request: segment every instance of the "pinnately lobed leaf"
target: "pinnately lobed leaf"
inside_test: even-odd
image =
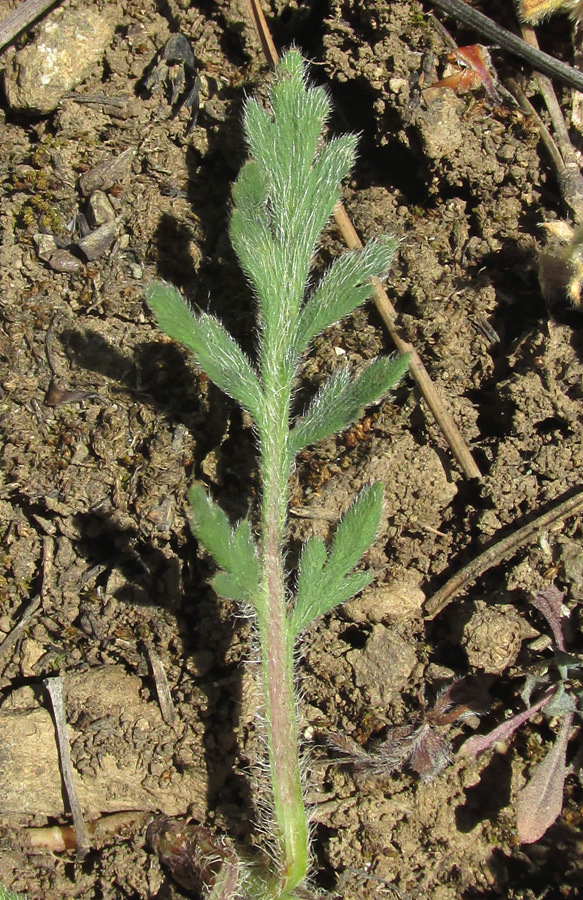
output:
[[[370,583],[373,575],[363,572],[350,573],[373,542],[378,532],[383,500],[383,486],[378,483],[363,489],[355,502],[338,524],[329,552],[319,537],[310,538],[304,545],[300,559],[295,603],[291,616],[292,627],[296,635],[314,620],[352,597]]]
[[[170,338],[181,343],[192,352],[197,362],[210,379],[227,394],[232,397],[257,420],[261,415],[263,395],[257,376],[250,361],[236,342],[217,319],[204,313],[194,316],[187,302],[176,289],[168,285],[158,283],[150,287],[147,299],[159,326]]]
[[[303,298],[316,243],[340,195],[339,184],[351,169],[354,161],[356,138],[352,135],[345,135],[320,146],[322,128],[330,111],[330,103],[323,88],[306,86],[305,67],[298,53],[290,52],[284,59],[271,90],[271,107],[268,111],[254,99],[247,101],[244,119],[245,130],[252,158],[252,169],[244,165],[233,192],[235,203],[230,229],[231,239],[245,271],[256,291],[260,321],[266,344],[280,339],[283,326],[292,334]]]
[[[384,277],[390,270],[397,246],[397,239],[386,236],[367,243],[363,250],[354,250],[343,254],[331,264],[309,297],[300,313],[294,350],[299,355],[307,349],[311,341],[323,331],[356,309],[372,296],[373,290],[372,277]]]
[[[290,434],[290,450],[295,454],[305,447],[332,434],[342,431],[363,413],[365,408],[380,400],[402,379],[408,368],[409,356],[403,355],[399,357],[380,357],[368,364],[358,377],[353,378],[346,367],[335,372],[322,386],[311,402],[303,416],[298,419]]]
[[[245,519],[232,528],[224,511],[210,498],[201,484],[195,483],[189,491],[190,519],[191,528],[195,536],[208,551],[223,571],[216,575],[213,581],[213,586],[221,596],[252,605],[258,589],[259,563],[256,546],[251,531],[250,525]]]

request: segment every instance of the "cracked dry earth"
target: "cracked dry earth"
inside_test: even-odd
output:
[[[248,349],[252,349],[252,300],[227,241],[230,186],[244,157],[239,120],[244,93],[262,88],[268,74],[242,2],[111,2],[91,7],[101,29],[99,56],[48,110],[25,111],[7,85],[1,115],[0,544],[0,758],[0,882],[35,898],[176,898],[180,891],[145,844],[145,827],[156,813],[190,817],[242,840],[258,840],[249,822],[254,790],[246,775],[259,754],[253,672],[243,666],[251,640],[248,626],[206,584],[212,568],[187,531],[184,495],[193,477],[202,479],[233,518],[245,515],[259,493],[251,429],[237,411],[154,326],[144,302],[145,287],[163,277],[219,316]],[[265,7],[279,47],[295,41],[314,62],[313,75],[330,89],[336,109],[331,128],[362,132],[359,161],[344,191],[345,204],[362,238],[396,231],[402,244],[388,287],[404,334],[418,349],[484,474],[480,484],[464,479],[411,380],[349,431],[304,453],[292,484],[291,561],[305,536],[329,530],[363,484],[380,479],[387,487],[382,529],[364,564],[376,573],[373,585],[306,635],[297,668],[303,694],[301,734],[310,752],[317,885],[349,900],[390,896],[440,900],[580,897],[583,793],[576,775],[568,776],[562,816],[538,843],[519,845],[513,801],[557,727],[540,718],[476,762],[459,758],[427,784],[407,770],[373,780],[335,763],[326,740],[338,732],[367,747],[391,726],[412,723],[443,686],[460,676],[476,676],[490,688],[486,714],[449,730],[454,752],[473,729],[488,731],[521,705],[519,691],[533,640],[546,629],[528,601],[530,593],[556,583],[579,636],[583,593],[583,529],[578,515],[557,523],[486,574],[431,622],[424,619],[424,604],[444,581],[484,547],[580,487],[583,462],[583,315],[561,298],[545,304],[536,275],[544,222],[565,218],[556,181],[532,121],[509,103],[492,104],[479,87],[462,97],[445,88],[426,97],[419,79],[438,80],[449,51],[427,5],[403,0],[340,0],[315,4],[273,0]],[[303,371],[301,401],[337,366],[393,350],[376,311],[368,307],[319,338]],[[63,794],[52,714],[42,681],[61,672],[74,772],[85,817],[93,830],[91,851],[82,863],[57,846],[71,821]],[[156,67],[171,33],[191,39],[195,68]],[[6,86],[22,52],[39,47],[34,28],[1,53]],[[570,52],[568,26],[558,18],[549,33],[555,51]],[[315,263],[321,267],[343,248],[331,227]],[[88,22],[88,4],[73,0],[63,6],[75,29]],[[35,597],[41,599],[15,641],[9,638]],[[194,87],[201,109],[179,103]],[[510,73],[510,61],[494,53],[500,76]],[[476,39],[447,22],[460,44]],[[510,9],[485,3],[503,21]],[[559,90],[567,117],[571,98]],[[1,0],[2,18],[14,4]]]

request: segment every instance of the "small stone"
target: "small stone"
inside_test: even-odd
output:
[[[366,589],[358,597],[342,605],[342,613],[352,621],[360,623],[369,622],[386,622],[406,619],[421,615],[423,605],[426,599],[423,591],[414,583],[407,581],[400,581],[395,583],[376,586]]]
[[[104,224],[77,242],[77,245],[89,261],[98,259],[104,255],[111,246],[115,238],[116,228],[116,222]]]
[[[82,263],[80,259],[76,257],[68,251],[64,249],[58,249],[51,255],[49,261],[48,259],[49,267],[54,271],[64,273],[72,273],[77,271],[82,267]]]
[[[33,41],[17,53],[5,72],[4,85],[7,100],[10,108],[38,114],[45,114],[54,110],[63,96],[95,72],[113,35],[112,25],[104,15],[85,6],[81,8],[58,9],[52,12],[39,28]]]
[[[22,674],[27,677],[35,676],[37,674],[34,667],[37,662],[45,653],[47,647],[32,639],[27,637],[22,643],[20,661]]]
[[[116,213],[107,196],[102,190],[95,190],[89,199],[87,209],[87,218],[90,224],[95,228],[113,221],[116,217]]]
[[[38,257],[44,262],[48,262],[57,249],[57,244],[53,235],[41,233],[33,235],[33,239],[37,252]]]
[[[462,145],[464,141],[460,118],[461,101],[455,95],[444,92],[441,96],[433,102],[420,115],[417,125],[425,154],[433,161],[451,158]]]
[[[153,507],[147,512],[146,517],[156,528],[160,533],[168,533],[171,529],[175,514],[175,503],[172,497],[167,496],[160,503]]]
[[[79,179],[79,186],[82,193],[87,196],[98,190],[104,191],[121,182],[130,174],[132,162],[136,151],[129,147],[118,156],[109,158],[96,165],[83,174]]]

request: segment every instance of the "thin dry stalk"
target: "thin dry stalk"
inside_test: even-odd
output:
[[[560,520],[568,518],[583,508],[583,488],[574,493],[547,512],[537,517],[508,536],[492,544],[482,553],[459,571],[435,594],[426,603],[426,618],[431,620],[439,613],[460,593],[466,589],[488,570],[511,557],[538,534]]]
[[[540,137],[551,159],[553,165],[558,175],[564,171],[565,164],[560,152],[549,130],[528,98],[516,80],[512,78],[507,78],[505,83],[508,89],[518,103],[523,112],[535,122],[538,128]]]
[[[88,832],[93,838],[94,845],[99,845],[127,833],[131,830],[143,830],[152,818],[152,813],[140,811],[125,811],[104,816],[93,822],[88,823]],[[51,853],[62,853],[76,849],[76,835],[73,827],[66,825],[49,826],[24,828],[23,832],[30,847],[47,851]]]
[[[89,832],[83,816],[81,805],[77,794],[72,766],[63,695],[63,679],[60,675],[42,680],[44,685],[50,695],[57,739],[61,769],[61,773],[73,819],[76,841],[77,857],[80,861],[87,855],[91,846]]]
[[[571,210],[576,224],[580,224],[583,220],[583,177],[580,170],[576,152],[571,142],[567,126],[553,86],[549,78],[541,73],[535,73],[539,91],[547,108],[555,134],[555,141],[563,163],[562,168],[557,168],[557,179],[563,200]],[[538,40],[534,29],[529,25],[522,23],[521,29],[525,42],[538,49]]]
[[[151,641],[144,641],[144,647],[148,660],[151,672],[155,685],[156,693],[162,717],[165,723],[171,726],[175,724],[177,717],[164,667]]]
[[[19,638],[28,624],[41,606],[41,596],[39,595],[30,601],[20,620],[6,636],[0,645],[0,672],[7,660],[7,654]]]
[[[0,50],[9,43],[23,30],[29,26],[45,12],[60,1],[58,0],[25,0],[0,23]]]

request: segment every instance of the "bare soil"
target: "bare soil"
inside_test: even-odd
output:
[[[115,30],[103,64],[50,114],[28,116],[5,107],[0,120],[1,195],[0,460],[0,637],[10,634],[35,596],[42,603],[0,663],[0,882],[37,898],[168,898],[182,895],[145,843],[146,823],[157,813],[189,817],[241,840],[258,840],[250,824],[254,789],[247,776],[259,752],[253,672],[242,665],[249,652],[250,627],[207,586],[211,565],[188,531],[184,496],[193,478],[202,479],[235,520],[252,507],[259,490],[250,424],[155,327],[143,299],[148,284],[163,277],[184,290],[194,303],[217,313],[236,337],[252,350],[252,299],[228,243],[229,188],[244,157],[240,124],[243,96],[266,85],[267,71],[241,2],[105,3]],[[441,75],[449,51],[426,6],[406,0],[340,0],[323,5],[273,0],[267,7],[278,46],[296,42],[314,62],[313,77],[328,86],[336,104],[332,130],[361,132],[360,156],[343,198],[362,239],[393,231],[402,241],[388,287],[405,335],[416,346],[484,473],[481,484],[465,480],[411,380],[352,430],[303,454],[292,487],[290,561],[306,535],[325,535],[362,485],[380,479],[387,485],[382,531],[365,562],[376,573],[373,587],[308,633],[297,666],[303,694],[302,731],[311,760],[317,885],[346,898],[573,898],[580,896],[583,792],[575,775],[568,778],[563,816],[535,846],[518,845],[513,799],[553,736],[552,722],[537,720],[497,752],[475,762],[459,759],[427,784],[408,771],[370,780],[333,761],[326,739],[341,732],[367,747],[394,725],[410,723],[453,678],[477,674],[490,685],[490,708],[483,717],[451,729],[454,750],[474,727],[486,732],[521,705],[519,690],[531,639],[546,628],[527,600],[531,591],[557,584],[580,635],[583,588],[583,530],[579,516],[560,523],[494,569],[430,623],[423,618],[423,602],[489,541],[518,527],[580,485],[583,462],[583,314],[561,297],[549,309],[536,277],[543,222],[564,218],[557,182],[533,123],[508,102],[493,104],[480,87],[462,96],[443,88],[428,100],[421,88]],[[69,824],[48,697],[41,681],[62,673],[74,768],[85,817],[95,825],[94,847],[83,863],[52,848],[45,828]],[[327,331],[305,364],[301,402],[335,366],[393,350],[372,306]],[[189,36],[202,80],[196,125],[188,108],[171,107],[167,81],[147,91],[144,83],[171,33]],[[121,163],[101,189],[114,212],[111,240],[88,259],[78,249],[80,217],[100,184],[90,178],[96,165],[120,159]],[[570,53],[568,25],[559,19],[546,37],[556,52]],[[343,247],[331,228],[316,261],[321,267]],[[166,675],[171,705],[165,707],[152,672],[157,659]],[[34,31],[1,54],[5,67]],[[513,70],[499,52],[493,58],[502,76]],[[476,39],[448,22],[460,44]]]

